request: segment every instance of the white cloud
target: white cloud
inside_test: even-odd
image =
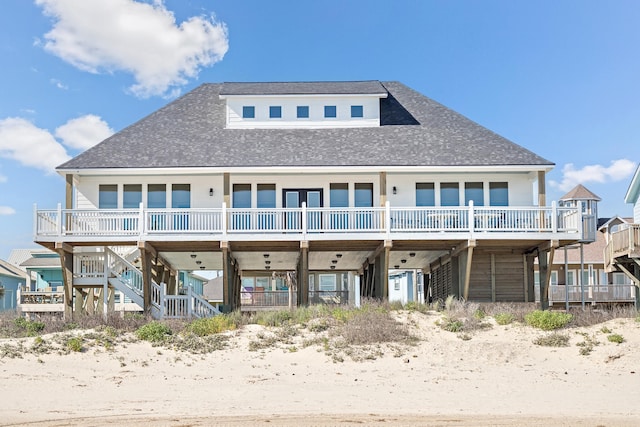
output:
[[[133,74],[136,83],[129,88],[137,97],[147,97],[157,95],[175,95],[177,87],[186,84],[188,78],[196,77],[202,67],[210,66],[221,60],[229,48],[226,24],[216,21],[214,17],[192,17],[177,25],[174,14],[166,8],[161,0],[155,0],[152,4],[129,0],[36,0],[37,4],[43,7],[44,13],[54,19],[53,28],[45,35],[44,48],[79,69],[93,73],[123,71]]]
[[[115,133],[104,120],[95,115],[86,115],[81,117],[69,120],[67,123],[59,127],[55,131],[55,136],[61,140],[64,145],[71,148],[80,149],[84,150],[89,148],[100,142]]]
[[[634,172],[636,168],[636,163],[627,159],[619,159],[611,162],[610,166],[596,165],[587,165],[580,169],[575,169],[574,163],[569,163],[564,166],[562,172],[563,176],[561,182],[553,181],[549,181],[550,185],[563,191],[569,191],[578,184],[584,184],[589,182],[602,183],[621,181],[631,176]]]
[[[11,215],[16,213],[15,209],[12,208],[7,206],[0,206],[0,215]]]
[[[59,89],[64,90],[68,90],[69,88],[67,85],[63,84],[60,80],[52,78],[51,80],[50,78],[50,83],[54,85]]]
[[[53,173],[55,167],[69,159],[65,149],[53,136],[49,131],[39,128],[29,121],[22,118],[7,118],[0,120],[0,157],[15,160],[24,165],[37,168],[49,173]]]
[[[5,183],[9,180],[8,179],[6,176],[0,175],[0,183]]]

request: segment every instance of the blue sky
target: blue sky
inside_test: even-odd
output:
[[[0,258],[6,259],[12,248],[32,247],[32,204],[51,209],[64,200],[64,180],[53,172],[56,165],[143,117],[204,82],[308,80],[398,80],[509,139],[556,163],[556,168],[548,175],[547,200],[556,200],[577,183],[582,183],[602,198],[599,214],[632,216],[631,205],[624,205],[624,195],[640,157],[640,2],[634,0],[609,2],[581,0],[571,1],[373,1],[243,1],[173,0],[144,2],[131,0],[3,0],[0,9]]]

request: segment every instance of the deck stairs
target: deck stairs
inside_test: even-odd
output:
[[[85,252],[79,257],[74,276],[74,284],[94,285],[105,281],[116,290],[121,292],[128,299],[139,306],[144,307],[144,284],[142,271],[134,264],[140,257],[140,250],[124,250],[120,247],[105,247],[104,251],[94,252]],[[166,291],[166,284],[151,282],[151,316],[157,319],[164,318],[200,318],[218,315],[220,311],[210,304],[202,297],[192,292],[189,286],[186,295],[168,295]]]

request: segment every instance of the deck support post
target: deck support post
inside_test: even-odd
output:
[[[234,310],[241,306],[241,281],[239,263],[238,265],[237,259],[232,259],[233,269],[233,299],[234,303],[233,304]]]
[[[64,320],[69,321],[73,319],[73,266],[74,262],[73,257],[73,250],[65,245],[56,243],[56,248],[60,257],[64,287],[64,313],[63,311]]]
[[[147,316],[151,316],[151,293],[152,271],[152,260],[153,254],[144,243],[139,244],[141,264],[141,268],[143,283],[142,282],[143,292],[143,314]]]
[[[304,306],[308,305],[309,301],[309,265],[308,261],[309,251],[309,241],[300,241],[299,273],[299,277],[297,278],[298,286],[298,299],[299,305]]]
[[[547,310],[549,307],[549,287],[551,276],[551,269],[550,267],[553,263],[554,253],[558,243],[555,241],[551,241],[547,247],[543,248],[539,248],[537,249],[539,263],[540,277],[540,304],[542,310]]]
[[[223,281],[223,302],[224,306],[223,311],[225,312],[229,312],[233,311],[232,306],[232,298],[231,298],[233,294],[232,290],[233,286],[230,268],[231,267],[229,249],[229,243],[226,241],[221,241],[220,245],[222,253]]]
[[[534,275],[535,255],[533,254],[525,254],[524,257],[524,280],[525,302],[535,302],[535,279]]]
[[[476,245],[476,240],[469,240],[467,246],[467,256],[465,268],[464,286],[464,290],[462,295],[465,301],[467,301],[469,297],[469,292],[471,271],[473,256],[474,249]]]

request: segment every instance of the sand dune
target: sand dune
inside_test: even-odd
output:
[[[320,344],[304,347],[302,335],[291,345],[280,345],[249,352],[250,342],[266,328],[253,325],[232,333],[226,349],[202,355],[171,350],[140,341],[120,343],[111,351],[95,347],[81,353],[25,355],[21,358],[0,358],[0,425],[165,425],[178,426],[221,425],[400,425],[450,426],[498,425],[640,426],[640,324],[632,319],[618,319],[588,328],[572,328],[565,331],[570,337],[570,346],[559,348],[535,346],[531,340],[546,333],[516,323],[475,332],[466,340],[435,325],[436,314],[405,313],[399,316],[420,339],[416,345],[401,349],[394,345],[380,345],[381,354],[373,360],[354,361],[347,357],[341,363],[328,356]],[[586,335],[599,343],[589,355],[580,355],[578,344]],[[622,344],[608,342],[602,326],[626,338]],[[4,340],[0,345],[15,344],[18,340]]]

